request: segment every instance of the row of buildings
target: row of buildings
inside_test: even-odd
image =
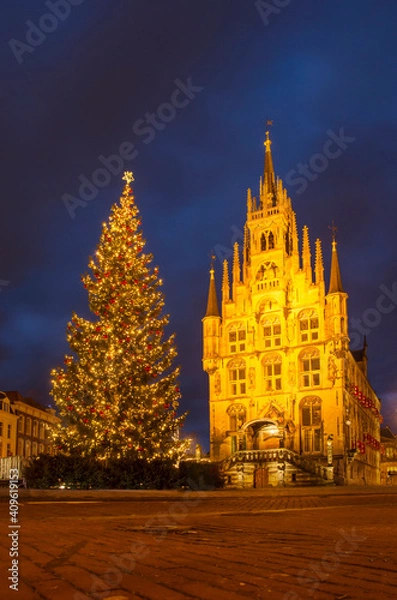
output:
[[[334,229],[329,276],[325,273],[321,240],[317,238],[314,245],[314,262],[308,227],[298,234],[296,214],[286,190],[274,171],[270,137],[267,131],[264,171],[256,198],[249,188],[247,195],[247,216],[242,247],[235,243],[231,270],[227,260],[223,263],[222,298],[218,303],[214,267],[210,271],[210,281],[206,313],[203,319],[203,367],[209,378],[210,446],[211,459],[222,463],[229,482],[249,487],[263,487],[281,482],[288,484],[334,482],[340,484],[380,484],[386,480],[381,466],[397,449],[388,429],[388,446],[381,439],[381,402],[368,379],[366,341],[359,350],[350,350],[348,328],[348,294],[343,286]],[[397,454],[394,468],[397,473]]]
[[[26,398],[16,391],[0,392],[0,458],[15,456],[27,458],[43,453],[54,454],[53,442],[51,438],[51,429],[61,421],[55,414],[55,410],[49,407],[45,407],[31,398]]]

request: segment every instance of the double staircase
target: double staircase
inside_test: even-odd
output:
[[[238,451],[223,461],[222,469],[226,477],[227,485],[242,487],[267,487],[268,485],[297,486],[334,485],[333,467],[284,448]]]

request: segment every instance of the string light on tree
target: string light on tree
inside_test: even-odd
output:
[[[94,316],[92,320],[81,318],[75,313],[67,327],[67,339],[74,354],[65,357],[64,366],[52,370],[52,393],[63,422],[56,434],[58,450],[106,459],[128,456],[150,461],[157,457],[178,460],[185,450],[186,442],[180,441],[178,433],[187,415],[176,416],[181,394],[178,383],[179,368],[173,366],[177,355],[174,335],[167,337],[164,331],[169,319],[163,312],[164,301],[157,267],[150,268],[153,256],[145,253],[145,242],[141,229],[141,222],[131,186],[134,179],[132,172],[126,172],[123,178],[125,184],[119,204],[113,205],[108,222],[103,223],[101,236],[95,255],[89,259],[90,273],[82,276],[83,284],[88,293],[89,307]]]

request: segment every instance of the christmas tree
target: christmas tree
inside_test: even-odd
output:
[[[94,257],[90,257],[89,266],[91,273],[82,276],[83,283],[88,292],[90,311],[95,315],[91,321],[74,315],[68,326],[67,338],[74,355],[65,355],[65,367],[52,370],[52,393],[63,423],[55,434],[59,451],[95,457],[102,459],[123,457],[140,458],[150,461],[156,458],[178,459],[185,449],[185,443],[179,439],[179,430],[186,416],[177,416],[180,394],[178,384],[179,368],[173,366],[176,357],[175,336],[166,337],[164,330],[169,321],[169,316],[163,314],[164,301],[157,267],[151,267],[152,255],[144,252],[145,242],[142,235],[140,218],[131,187],[132,173],[126,172],[123,178],[126,182],[119,204],[113,205],[108,223],[103,224],[101,238]]]

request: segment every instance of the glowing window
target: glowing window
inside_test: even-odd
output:
[[[282,387],[282,361],[280,356],[276,355],[275,356],[266,358],[264,362],[264,374],[265,390],[266,392],[275,391],[281,391]]]
[[[320,385],[320,370],[321,366],[320,362],[320,358],[318,350],[314,350],[306,353],[301,356],[301,383],[303,387],[315,387]]]
[[[266,348],[281,347],[281,325],[278,319],[272,322],[268,320],[264,322],[263,330],[264,346]]]
[[[306,453],[321,452],[322,448],[322,435],[321,424],[322,420],[321,401],[319,398],[313,397],[304,399],[301,404],[301,415],[302,437],[302,441],[303,451]]]
[[[243,361],[239,362],[234,362],[230,364],[229,371],[229,383],[230,395],[233,396],[246,395],[246,370],[245,365]]]
[[[230,330],[228,335],[229,347],[229,353],[244,352],[246,349],[246,333],[245,329],[235,327]]]
[[[317,316],[313,315],[314,316],[300,318],[299,322],[300,336],[300,342],[308,342],[315,341],[319,339],[319,321]]]

